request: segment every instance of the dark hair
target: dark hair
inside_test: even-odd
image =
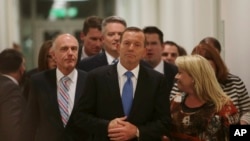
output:
[[[199,42],[201,43],[205,43],[208,44],[213,47],[215,47],[220,53],[221,51],[221,44],[220,43],[216,38],[212,37],[207,37],[203,39]]]
[[[179,56],[183,56],[188,54],[187,53],[184,47],[178,45]]]
[[[48,58],[52,56],[49,56],[49,51],[51,47],[52,49],[52,40],[48,40],[44,42],[40,48],[38,58],[38,71],[41,71],[49,69],[48,62]]]
[[[154,33],[158,34],[160,42],[162,43],[160,44],[163,44],[163,40],[164,36],[163,38],[164,35],[162,31],[158,28],[154,26],[148,26],[143,29],[144,34],[153,34]]]
[[[227,80],[227,76],[229,72],[227,68],[218,51],[216,51],[216,49],[208,44],[204,43],[201,43],[193,49],[192,54],[198,54],[202,56],[208,60],[210,60],[214,62],[216,68],[215,72],[218,82],[223,83]]]
[[[127,27],[127,25],[126,21],[122,18],[118,16],[110,16],[106,18],[102,21],[102,30],[104,30],[104,28],[107,24],[112,23],[120,23],[121,24],[125,26],[123,27]]]
[[[87,17],[84,21],[82,31],[85,35],[88,33],[90,28],[97,28],[100,32],[101,30],[102,26],[101,28],[102,21],[103,19],[97,16],[91,16]]]
[[[179,56],[187,55],[187,53],[185,49],[185,48],[182,47],[176,43],[172,41],[166,41],[165,40],[164,45],[176,46],[177,50],[178,50]]]
[[[3,50],[0,54],[0,71],[1,73],[6,74],[10,73],[15,72],[19,69],[23,62],[23,58],[24,60],[22,53],[14,49],[7,49]]]
[[[143,32],[140,28],[136,27],[127,27],[123,32],[120,38],[120,43],[122,41],[124,33],[127,32],[142,32],[143,34]],[[146,42],[146,38],[144,41],[144,46]]]

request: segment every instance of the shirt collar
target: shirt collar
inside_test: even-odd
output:
[[[71,73],[67,75],[74,84],[75,79],[76,81],[77,79],[77,71],[75,68]],[[60,81],[63,76],[64,78],[64,75],[57,67],[56,72],[57,82],[59,82]]]
[[[155,70],[163,74],[164,74],[164,63],[162,59],[160,62],[154,69]]]
[[[112,57],[106,50],[105,54],[106,52],[107,60],[109,65],[112,64],[112,61],[117,58]]]
[[[84,46],[82,46],[82,52],[81,59],[83,59],[89,57],[86,53],[85,50]]]
[[[120,77],[121,77],[125,74],[124,73],[128,71],[125,67],[123,67],[121,63],[120,64],[120,60],[117,65],[118,75]],[[140,66],[139,68],[140,65],[139,64],[132,70],[131,71],[136,79],[138,79],[139,70]]]

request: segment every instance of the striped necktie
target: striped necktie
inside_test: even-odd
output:
[[[128,71],[124,74],[127,76],[127,80],[124,85],[123,87],[122,96],[122,100],[123,108],[125,116],[128,116],[129,115],[133,100],[133,83],[131,79],[131,78],[133,75],[133,73],[129,71]]]
[[[69,112],[68,108],[69,102],[69,86],[70,78],[66,76],[65,76],[63,77],[62,77],[59,83],[58,88],[58,94],[59,92],[58,99],[59,108],[61,116],[61,117],[64,127],[65,127],[69,118]]]

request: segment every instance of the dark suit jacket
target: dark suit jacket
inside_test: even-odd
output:
[[[92,56],[88,58],[84,59],[79,62],[78,69],[83,70],[87,72],[96,68],[102,66],[108,65],[108,63],[105,51],[102,52],[94,56]]]
[[[21,129],[21,124],[20,124],[25,104],[24,99],[22,95],[20,87],[16,84],[10,79],[0,74],[0,140],[5,141],[19,141],[20,136],[19,136]]]
[[[164,75],[166,76],[167,80],[170,84],[169,84],[172,90],[173,85],[175,81],[175,75],[177,74],[178,70],[178,68],[176,66],[169,63],[166,63],[164,60]]]
[[[109,122],[114,119],[119,117],[123,117],[124,115],[121,98],[119,87],[117,69],[117,65],[110,65],[108,66],[104,66],[89,72],[86,81],[86,85],[83,97],[80,99],[78,108],[77,113],[74,117],[75,124],[89,132],[91,135],[91,141],[108,141],[107,132]],[[132,107],[130,114],[128,117],[127,121],[137,126],[140,132],[140,141],[160,141],[161,135],[169,133],[170,123],[169,100],[169,94],[171,89],[167,89],[165,76],[153,70],[142,65],[140,67],[136,89]]]
[[[23,141],[59,141],[66,140],[66,138],[70,138],[71,134],[75,134],[82,131],[75,128],[70,127],[69,124],[72,120],[71,115],[65,128],[63,126],[63,122],[62,122],[58,104],[57,99],[57,92],[56,73],[56,69],[50,70],[32,75],[30,79],[30,92],[28,100],[28,104],[25,112],[23,124],[24,125],[24,129],[22,133],[23,137],[22,136]],[[73,113],[78,102],[80,96],[83,92],[83,86],[85,82],[86,72],[78,71],[78,75],[77,82],[75,97],[74,106],[72,113]],[[80,133],[78,139],[84,138],[84,133]]]

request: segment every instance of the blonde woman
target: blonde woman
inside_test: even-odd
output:
[[[183,94],[177,94],[171,101],[171,114],[173,122],[172,140],[203,141],[207,140],[220,141],[228,140],[229,136],[229,124],[239,124],[239,114],[236,107],[233,104],[228,96],[224,93],[217,80],[213,69],[209,63],[206,59],[199,55],[189,55],[187,56],[181,56],[176,59],[176,64],[178,68],[178,72],[176,76],[175,76],[179,90],[183,91]]]

